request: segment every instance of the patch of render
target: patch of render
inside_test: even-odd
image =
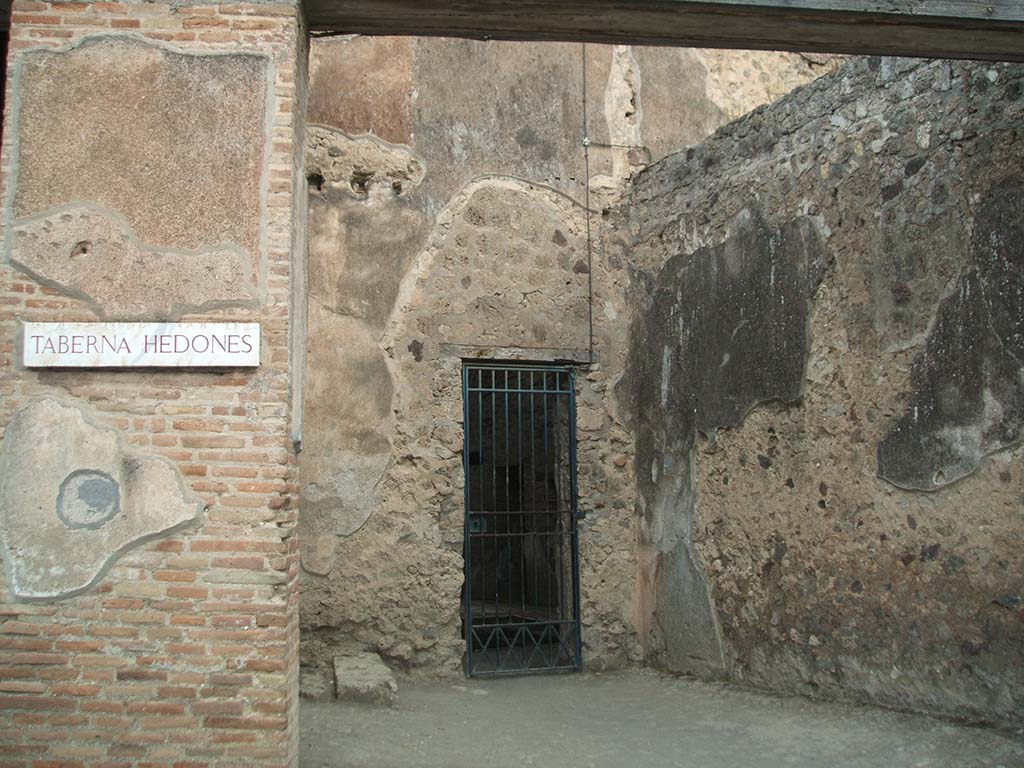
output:
[[[252,280],[249,257],[237,248],[227,245],[212,250],[186,251],[148,246],[138,240],[125,219],[115,212],[89,205],[72,205],[18,220],[12,227],[13,245],[10,262],[15,268],[63,294],[82,299],[98,317],[124,319],[172,319],[193,311],[258,304],[258,289]]]
[[[311,179],[310,268],[311,298],[329,312],[363,321],[377,334],[383,331],[397,297],[399,281],[425,240],[429,222],[409,196],[424,178],[425,164],[406,147],[388,144],[371,136],[352,137],[333,129],[310,125],[307,156],[307,177]]]
[[[623,210],[613,215],[635,267],[634,282],[651,284],[669,258],[706,247],[754,197],[771,222],[809,218],[827,239],[831,265],[814,298],[803,396],[798,407],[775,402],[762,405],[694,451],[693,484],[700,502],[694,510],[693,543],[716,610],[729,677],[762,688],[932,712],[1019,727],[1024,681],[1021,677],[1024,626],[1019,544],[1024,528],[1018,504],[1024,481],[1020,443],[990,455],[973,473],[935,493],[906,493],[878,477],[878,446],[908,412],[910,401],[928,398],[927,380],[911,374],[922,344],[941,325],[966,332],[992,363],[1001,359],[993,342],[973,333],[990,309],[958,300],[961,278],[979,270],[969,243],[989,240],[978,233],[998,231],[1007,245],[1014,240],[1024,87],[1024,70],[1016,66],[868,58],[850,62],[833,74],[723,128],[707,141],[656,163],[637,176],[630,190],[632,218]],[[993,287],[1015,286],[1013,249],[995,259]],[[986,207],[994,189],[1007,200],[998,216]],[[942,316],[958,305],[970,322],[943,323]],[[1010,366],[984,373],[993,384],[1014,371]],[[999,387],[1001,402],[1014,402],[1013,387]],[[973,368],[973,351],[957,364]]]
[[[748,51],[729,51],[613,46],[610,50],[607,79],[601,104],[607,133],[595,141],[606,141],[611,147],[595,146],[590,153],[600,171],[591,175],[591,193],[611,201],[620,193],[630,177],[651,162],[685,146],[699,143],[724,124],[834,70],[840,61],[839,57]]]
[[[341,35],[316,39],[311,49],[309,123],[325,125],[352,134],[371,134],[394,144],[411,144],[414,130],[411,124],[412,76],[412,52],[417,38],[378,36]]]
[[[352,136],[324,126],[308,126],[306,173],[310,181],[308,347],[309,371],[306,384],[306,416],[316,427],[306,431],[300,466],[302,477],[301,561],[307,573],[324,577],[334,569],[337,538],[351,535],[363,526],[378,502],[376,489],[393,457],[388,435],[394,387],[380,339],[396,299],[400,281],[421,246],[427,222],[407,196],[422,182],[425,164],[405,147],[390,144],[372,136]]]
[[[693,49],[693,53],[701,60],[707,72],[705,85],[708,96],[722,111],[727,121],[734,121],[750,111],[750,104],[771,104],[794,90],[836,70],[846,58],[842,56],[807,53],[793,54],[778,52],[749,52],[742,58],[725,49]]]
[[[358,198],[378,198],[384,195],[399,196],[422,183],[426,170],[425,162],[405,146],[391,144],[372,135],[352,136],[327,126],[309,125],[307,131],[306,167],[307,175],[316,191],[321,191],[325,186],[332,190],[346,189]]]
[[[609,133],[610,143],[622,146],[639,146],[641,142],[642,108],[640,101],[641,85],[640,81],[641,73],[632,46],[614,46],[612,54],[611,69],[605,91],[604,111]]]
[[[580,200],[584,197],[585,179],[581,141],[585,110],[582,95],[582,46],[577,43],[525,43],[424,38],[413,38],[410,48],[411,66],[407,79],[395,84],[391,98],[407,101],[409,141],[426,160],[430,171],[419,194],[424,198],[424,209],[433,220],[461,189],[476,178],[494,175],[522,178],[555,188]],[[593,140],[605,141],[600,94],[606,83],[610,46],[586,46],[592,92],[589,113]],[[599,163],[592,157],[592,173]],[[386,101],[381,109],[391,109]]]
[[[914,389],[905,414],[878,446],[878,476],[902,488],[931,491],[955,482],[977,470],[985,456],[1018,444],[1024,424],[1024,262],[1024,183],[1017,177],[998,184],[986,194],[974,221],[973,262],[961,278],[957,291],[941,303],[923,353],[914,361],[911,380]]]
[[[835,62],[831,60],[821,66],[810,66],[803,55],[786,53],[676,48],[670,49],[636,46],[633,51],[643,78],[640,84],[643,107],[642,141],[650,158],[659,160],[685,147],[699,144],[723,125],[777,99],[796,88],[808,84],[835,67]]]
[[[705,436],[712,451],[720,429],[739,426],[753,406],[773,400],[792,403],[800,400],[809,341],[809,304],[823,276],[826,258],[822,240],[814,224],[804,217],[771,229],[756,206],[743,209],[729,224],[723,244],[671,258],[650,285],[639,320],[634,327],[622,396],[632,407],[637,434],[636,463],[644,583],[657,594],[644,602],[653,613],[640,622],[652,630],[649,651],[672,669],[709,676],[726,672],[720,632],[701,560],[693,544],[693,529],[698,500],[694,479],[694,454],[698,432]]]
[[[24,600],[61,599],[89,590],[124,553],[154,539],[166,536],[198,522],[203,506],[187,491],[179,471],[165,458],[126,451],[116,429],[98,425],[84,408],[43,397],[16,412],[6,428],[0,450],[0,536],[10,587],[16,598]]]
[[[157,302],[157,311],[170,319],[189,311],[258,304],[263,298],[267,246],[266,211],[274,87],[273,63],[266,54],[232,51],[186,51],[130,33],[89,35],[63,48],[32,48],[19,57],[12,74],[12,178],[5,203],[6,261],[46,280],[46,272],[68,273],[79,281],[82,276],[61,261],[82,256],[95,243],[86,227],[97,216],[106,216],[107,244],[123,248],[121,256],[145,267],[121,276],[128,291],[145,300],[161,294],[194,294],[201,299]],[[101,293],[96,288],[53,281],[50,285],[80,299]],[[21,257],[17,232],[38,235],[37,244],[46,249]],[[105,317],[118,316],[119,309],[103,306]],[[130,305],[123,316],[141,311]]]
[[[628,178],[648,159],[643,147],[641,129],[643,116],[641,100],[641,73],[632,47],[619,45],[612,48],[609,76],[604,90],[603,111],[610,145],[607,149],[612,164],[608,173],[592,175],[590,179],[590,193],[598,196],[613,197],[621,191]]]
[[[361,528],[377,505],[376,489],[391,459],[387,425],[392,416],[393,386],[377,334],[370,332],[365,323],[356,319],[335,316],[314,303],[310,307],[310,328],[314,334],[309,343],[312,375],[307,383],[307,417],[316,428],[307,430],[300,466],[303,483],[301,494],[304,518],[301,522],[301,560],[304,569],[311,574],[326,575],[333,569],[337,539],[352,534]],[[319,375],[332,369],[334,374]]]

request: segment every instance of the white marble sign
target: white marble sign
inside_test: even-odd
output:
[[[224,367],[259,367],[260,343],[260,327],[258,323],[40,323],[26,322],[24,326],[23,347],[23,363],[28,368],[53,367],[72,368],[173,367],[185,368]]]

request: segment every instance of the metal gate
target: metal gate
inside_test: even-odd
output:
[[[466,364],[463,372],[465,443],[465,531],[464,634],[467,643],[466,668],[471,676],[579,670],[582,665],[581,651],[576,467],[575,372],[569,367]]]

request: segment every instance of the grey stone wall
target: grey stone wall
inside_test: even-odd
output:
[[[780,691],[854,699],[1017,725],[1024,710],[1024,577],[1018,545],[1024,532],[1021,431],[1022,313],[1024,70],[1016,66],[862,59],[720,130],[709,141],[661,160],[640,174],[613,218],[610,248],[629,254],[632,318],[630,363],[617,391],[636,438],[642,617],[638,622],[648,659],[671,669],[717,675]]]
[[[334,649],[353,645],[380,651],[392,665],[407,670],[456,671],[461,660],[459,598],[462,581],[463,494],[461,361],[462,357],[589,361],[588,290],[594,289],[594,360],[579,377],[579,451],[581,506],[588,512],[581,541],[584,638],[589,669],[640,660],[633,604],[637,566],[630,436],[619,418],[611,387],[622,371],[626,341],[625,261],[601,247],[602,213],[632,172],[671,147],[702,139],[726,120],[817,76],[833,64],[787,54],[751,54],[558,44],[485,43],[459,40],[354,37],[314,42],[311,61],[307,171],[310,181],[309,254],[309,337],[301,475],[303,662],[325,663]],[[592,252],[587,247],[587,170],[582,141],[589,132]]]

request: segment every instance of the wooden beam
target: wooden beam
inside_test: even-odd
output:
[[[1024,0],[474,0],[304,0],[307,19],[313,33],[451,36],[484,39],[571,41],[799,51],[809,52],[1024,61]]]

